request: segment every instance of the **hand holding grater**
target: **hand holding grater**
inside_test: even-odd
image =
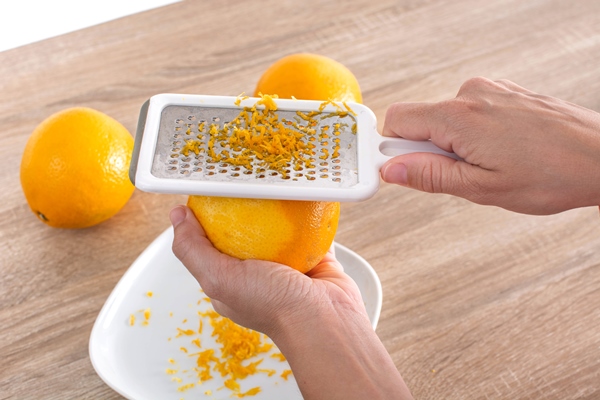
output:
[[[358,201],[367,199],[375,194],[379,186],[381,165],[394,156],[416,152],[435,153],[458,159],[454,153],[445,152],[429,141],[412,141],[400,138],[383,137],[378,134],[375,114],[362,104],[280,99],[264,96],[260,98],[175,94],[159,94],[150,98],[141,108],[130,169],[130,178],[137,188],[150,192],[195,195],[272,199],[328,201]]]

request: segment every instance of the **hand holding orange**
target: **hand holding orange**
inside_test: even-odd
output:
[[[44,222],[50,226],[64,228],[83,228],[95,225],[113,216],[127,203],[134,189],[128,177],[128,172],[134,140],[124,126],[107,115],[89,108],[71,108],[57,113],[44,120],[33,132],[26,145],[21,164],[20,175],[22,188],[31,210]]]

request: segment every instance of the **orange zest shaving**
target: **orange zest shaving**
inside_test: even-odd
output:
[[[270,356],[273,358],[275,358],[282,362],[287,360],[286,359],[285,356],[281,353],[275,353]]]
[[[245,168],[247,174],[255,173],[259,177],[265,177],[262,173],[268,170],[280,175],[284,179],[290,179],[290,169],[297,171],[315,168],[315,145],[308,143],[313,141],[317,133],[315,128],[320,120],[336,116],[343,118],[349,114],[357,115],[345,102],[341,105],[331,100],[323,102],[317,111],[304,112],[296,111],[297,118],[293,121],[280,118],[277,112],[277,95],[260,95],[260,99],[251,107],[243,107],[238,116],[221,127],[217,124],[211,124],[207,134],[199,134],[196,139],[187,139],[179,152],[188,157],[192,153],[197,156],[201,153],[206,153],[206,163],[223,163],[235,167]],[[340,158],[340,146],[338,141],[333,147],[331,152],[323,147],[319,158],[323,160]],[[240,107],[241,101],[249,98],[242,93],[235,99],[234,104]],[[325,112],[325,108],[330,103],[337,111]],[[335,124],[336,135],[340,134],[340,123]],[[204,131],[204,122],[197,127],[200,132]],[[351,131],[356,134],[355,124]],[[323,146],[328,145],[328,142],[322,142]],[[329,127],[323,126],[323,130]]]
[[[150,323],[149,322],[151,315],[151,310],[148,308],[143,311],[144,320],[142,323],[142,325],[146,326]]]
[[[240,102],[249,98],[249,96],[245,96],[243,91],[241,94],[237,96],[234,102],[235,105],[239,106],[242,103]]]
[[[236,393],[235,396],[239,398],[242,398],[248,396],[253,396],[257,394],[261,391],[260,387],[255,387],[243,393]]]
[[[179,387],[177,389],[178,392],[184,392],[194,387],[195,385],[194,383],[190,383]]]
[[[345,101],[342,103],[345,109],[352,115],[356,116],[357,114],[357,113],[353,111]]]
[[[287,380],[288,376],[293,373],[292,372],[290,369],[287,369],[283,371],[280,376],[285,380]]]
[[[191,329],[184,330],[180,328],[177,328],[178,333],[177,333],[176,337],[179,337],[185,335],[190,336],[194,334],[195,332]]]

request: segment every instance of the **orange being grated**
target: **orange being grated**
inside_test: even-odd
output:
[[[290,167],[297,171],[314,168],[315,146],[308,143],[314,140],[318,123],[317,116],[322,120],[333,116],[344,117],[349,114],[357,115],[345,102],[340,105],[330,100],[323,102],[316,111],[307,112],[297,111],[297,121],[280,119],[277,113],[277,95],[259,94],[260,98],[252,107],[244,107],[236,118],[220,127],[216,124],[211,124],[206,138],[201,134],[197,136],[198,140],[188,138],[180,151],[186,157],[193,153],[197,156],[202,152],[206,152],[207,163],[224,163],[232,166],[245,168],[250,173],[255,172],[259,174],[265,170],[273,171],[284,179],[290,179]],[[340,146],[338,141],[331,153],[326,149],[319,158],[325,160],[329,158],[335,159],[340,157]],[[234,104],[238,106],[248,97],[242,94],[235,98]],[[329,103],[337,111],[327,112],[323,111]],[[336,135],[340,135],[340,123],[336,127]],[[204,124],[197,127],[201,133],[204,129]],[[351,132],[356,133],[355,126]]]

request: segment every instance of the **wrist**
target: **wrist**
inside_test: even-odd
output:
[[[312,314],[282,319],[283,324],[276,330],[271,337],[287,359],[305,399],[319,398],[336,399],[361,399],[366,398],[379,399],[408,399],[412,398],[392,360],[374,331],[366,314],[348,307],[343,307],[317,310]]]

